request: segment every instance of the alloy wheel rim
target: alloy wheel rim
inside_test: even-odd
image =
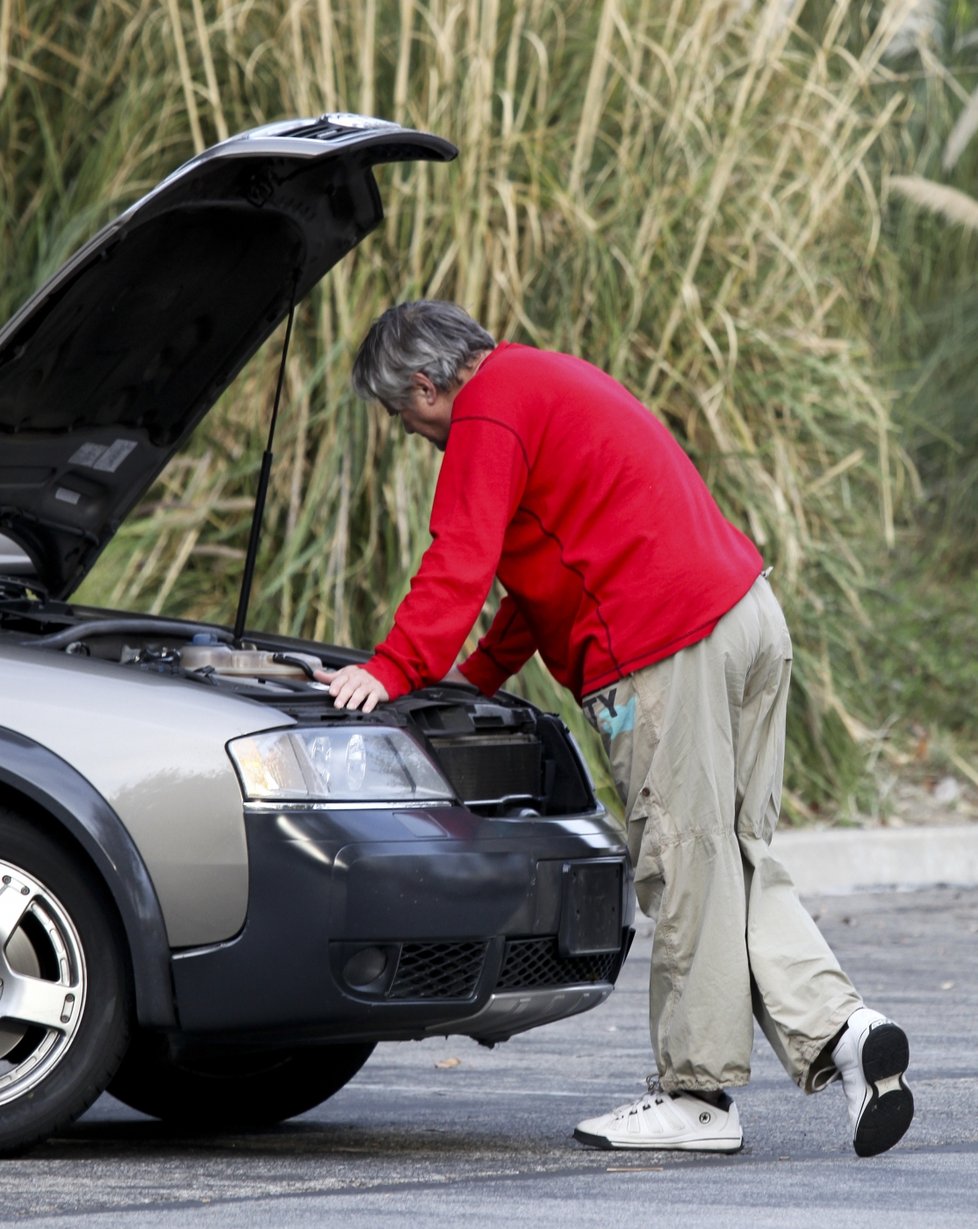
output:
[[[61,1061],[77,1035],[84,1013],[87,984],[87,971],[83,946],[75,925],[61,901],[40,881],[16,865],[0,860],[0,1106],[17,1099],[41,1082]]]

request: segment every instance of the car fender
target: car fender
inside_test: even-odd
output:
[[[16,732],[0,727],[0,787],[8,798],[13,790],[25,797],[85,851],[117,908],[131,957],[137,1016],[143,1026],[165,1027],[177,1024],[170,968],[170,950],[162,911],[150,875],[131,837],[109,803],[73,768],[42,745]]]
[[[0,663],[5,685],[0,697],[0,726],[35,740],[77,770],[120,819],[150,872],[165,919],[170,947],[181,948],[228,940],[244,926],[248,901],[248,870],[241,788],[225,746],[231,739],[263,729],[294,724],[294,719],[267,705],[229,695],[218,688],[122,663],[46,649],[0,644]]]

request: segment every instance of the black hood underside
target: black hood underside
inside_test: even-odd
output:
[[[76,588],[122,520],[247,361],[299,300],[382,219],[383,211],[372,167],[378,163],[418,158],[443,160],[455,156],[454,147],[434,136],[345,116],[275,125],[231,139],[193,159],[103,230],[28,302],[0,335],[0,532],[25,550],[33,565],[33,577],[55,597],[65,597]]]

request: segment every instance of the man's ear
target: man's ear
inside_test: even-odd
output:
[[[428,377],[426,373],[418,371],[412,377],[412,387],[420,389],[426,402],[430,404],[434,401],[438,391],[432,380]]]

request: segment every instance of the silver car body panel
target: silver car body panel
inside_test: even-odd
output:
[[[230,738],[295,723],[281,711],[214,690],[121,665],[65,654],[0,644],[0,662],[6,686],[0,696],[0,725],[46,745],[87,779],[117,813],[152,872],[172,947],[213,943],[228,939],[240,930],[247,912],[248,864],[240,787],[224,747]]]

